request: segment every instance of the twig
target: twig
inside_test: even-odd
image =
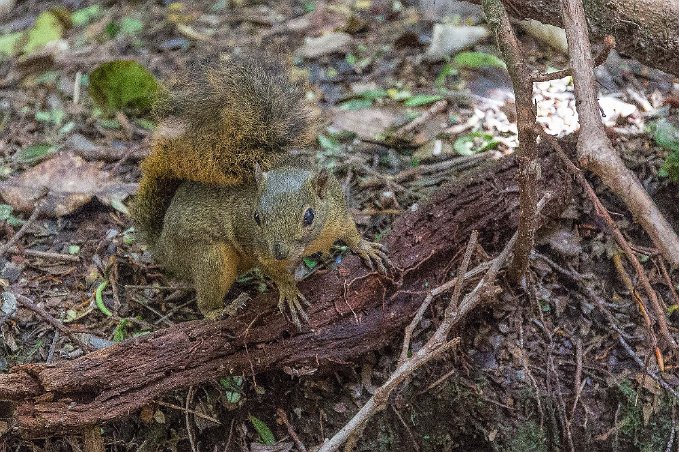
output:
[[[482,5],[489,24],[495,35],[496,41],[506,63],[512,81],[515,97],[519,146],[517,153],[519,170],[517,178],[520,190],[520,212],[518,232],[518,238],[510,267],[510,276],[516,282],[520,281],[528,268],[529,254],[533,247],[537,213],[537,182],[541,172],[538,157],[536,141],[537,135],[535,131],[536,117],[533,102],[533,87],[530,70],[523,56],[519,42],[515,34],[504,6],[501,0],[483,0]]]
[[[476,247],[478,239],[478,230],[473,230],[466,248],[462,263],[458,271],[458,284],[456,284],[449,304],[444,316],[447,318],[452,317],[457,309],[463,285],[464,277],[467,271],[471,258],[473,252]]]
[[[407,124],[401,127],[394,132],[394,135],[401,137],[411,132],[425,123],[437,115],[443,112],[447,109],[448,105],[448,101],[444,99],[439,101],[435,103],[424,113]]]
[[[679,295],[675,289],[674,285],[664,262],[662,258],[659,261],[661,273],[669,290],[675,305],[679,305]]]
[[[584,277],[576,271],[567,269],[560,266],[545,256],[540,255],[539,257],[549,264],[553,268],[576,284],[582,293],[597,306],[607,320],[609,324],[618,335],[618,340],[630,357],[635,361],[639,368],[643,370],[674,398],[679,401],[679,394],[666,382],[662,378],[658,373],[653,371],[646,366],[641,358],[640,358],[625,339],[625,333],[619,328],[613,315],[606,307],[605,300],[597,294],[594,291],[589,285],[582,283]]]
[[[626,205],[643,227],[655,245],[670,263],[672,267],[679,267],[679,237],[661,213],[634,173],[627,168],[607,136],[602,122],[596,91],[596,81],[594,77],[592,56],[584,8],[581,0],[561,0],[562,18],[568,41],[570,64],[574,75],[574,88],[577,101],[576,106],[579,118],[580,128],[577,145],[578,159],[583,166],[592,171],[601,178],[602,182],[624,201]]]
[[[616,241],[621,248],[632,265],[653,308],[660,331],[663,337],[672,347],[676,347],[676,343],[670,334],[665,317],[665,314],[657,298],[657,294],[651,285],[646,275],[644,270],[633,251],[607,210],[600,200],[580,169],[571,161],[555,137],[548,134],[539,126],[539,132],[542,138],[546,140],[555,150],[568,170],[572,173],[583,188],[588,197],[593,204],[597,215],[605,222]]]
[[[29,218],[22,226],[4,245],[0,246],[0,256],[3,256],[9,249],[15,245],[18,241],[28,230],[35,221],[36,221],[42,210],[42,204],[37,204]]]
[[[355,414],[353,418],[330,439],[321,445],[318,452],[334,452],[357,431],[363,428],[368,420],[376,413],[384,409],[391,392],[419,368],[444,352],[459,344],[460,339],[446,340],[451,330],[485,299],[500,270],[506,263],[511,253],[518,236],[517,231],[507,243],[500,254],[493,260],[487,272],[474,288],[461,301],[458,308],[450,315],[445,318],[423,347],[402,363],[397,368],[385,383],[381,386],[361,409]],[[538,213],[552,196],[546,193],[537,206]],[[457,284],[462,284],[464,280],[460,280]]]
[[[289,435],[292,439],[296,446],[299,452],[307,452],[307,449],[301,441],[299,437],[296,433],[289,420],[286,413],[281,407],[276,410],[277,415],[281,422],[285,425]]]
[[[449,290],[457,285],[458,277],[455,277],[449,281],[431,290],[423,302],[410,323],[405,330],[401,354],[399,358],[398,365],[402,364],[407,358],[410,343],[414,330],[421,320],[427,308],[435,297]],[[490,264],[489,262],[484,262],[471,270],[466,272],[463,279],[467,280],[485,271],[489,268]]]
[[[155,401],[156,405],[162,406],[184,412],[188,412],[196,417],[221,425],[221,422],[217,419],[211,416],[206,415],[206,414],[177,405],[171,403],[160,401]]]
[[[672,446],[674,445],[674,441],[676,433],[676,428],[674,424],[673,424],[669,439],[668,440],[665,450],[665,452],[671,452],[672,450]]]
[[[650,345],[656,352],[657,357],[660,353],[657,347],[657,338],[654,331],[653,331],[651,319],[647,309],[641,297],[635,287],[631,278],[624,267],[620,253],[613,254],[612,260],[620,278],[640,310],[646,328],[648,332]],[[661,370],[663,370],[662,365],[663,360],[659,360],[658,362],[661,366]]]
[[[195,391],[194,386],[190,386],[187,392],[185,403],[185,422],[187,430],[187,434],[191,448],[192,452],[198,452],[197,446],[195,443],[195,433],[192,426],[191,422],[190,415],[193,410],[190,409],[190,406],[193,401]]]
[[[532,82],[542,82],[554,80],[566,77],[572,75],[572,69],[569,68],[549,73],[537,74],[532,77]],[[610,52],[615,46],[615,39],[609,35],[604,38],[604,46],[595,59],[594,66],[601,66],[606,60]]]
[[[81,341],[72,331],[32,301],[32,300],[25,296],[20,294],[16,294],[16,299],[21,305],[37,314],[41,318],[53,327],[70,338],[72,342],[82,349],[84,351],[95,351],[94,347]]]
[[[582,380],[582,362],[583,358],[582,341],[579,337],[575,343],[576,349],[576,367],[574,379],[574,391],[575,395],[571,411],[570,419],[569,423],[573,421],[578,402],[582,391],[584,387]]]
[[[413,446],[413,450],[416,452],[420,452],[420,447],[415,438],[410,428],[405,421],[400,413],[392,403],[391,406],[392,410],[406,430]]]
[[[75,262],[80,262],[80,257],[76,255],[65,254],[61,253],[41,251],[29,249],[25,249],[22,251],[15,247],[12,247],[8,252],[15,253],[22,253],[28,256],[38,257],[46,259],[62,260],[66,261]]]

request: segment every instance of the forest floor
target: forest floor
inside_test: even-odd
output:
[[[140,175],[139,161],[147,150],[154,123],[148,117],[122,114],[107,117],[88,94],[88,76],[100,63],[120,59],[137,60],[160,80],[167,80],[196,60],[220,58],[255,47],[267,47],[309,81],[308,96],[323,118],[316,148],[318,162],[334,171],[345,186],[354,216],[365,235],[379,240],[395,217],[480,162],[509,155],[517,146],[511,87],[506,71],[498,64],[496,47],[483,28],[483,17],[478,8],[453,2],[447,11],[424,11],[410,1],[295,1],[260,3],[212,1],[182,2],[141,1],[97,4],[79,0],[50,1],[20,1],[0,23],[0,59],[9,39],[43,24],[36,34],[52,37],[44,48],[35,51],[24,33],[20,55],[6,56],[0,68],[0,195],[1,236],[7,242],[31,216],[35,199],[49,192],[60,215],[40,216],[0,259],[0,373],[21,363],[68,361],[84,352],[29,309],[22,308],[18,298],[27,297],[96,348],[198,317],[193,291],[182,282],[166,277],[136,236],[126,209]],[[675,398],[647,375],[659,370],[638,305],[621,278],[620,250],[587,201],[579,193],[558,221],[540,230],[531,266],[536,298],[503,279],[498,302],[479,310],[458,332],[463,345],[421,370],[393,396],[386,409],[369,422],[357,444],[359,451],[521,451],[574,450],[677,450]],[[283,408],[301,441],[310,449],[342,427],[395,368],[402,338],[394,336],[392,345],[319,375],[292,376],[282,373],[233,377],[166,395],[140,414],[101,426],[109,450],[215,450],[287,451],[296,449],[275,410]],[[679,187],[660,169],[668,154],[651,125],[673,123],[679,116],[679,84],[672,77],[613,54],[597,71],[605,120],[615,146],[674,226],[679,231]],[[677,337],[679,273],[665,270],[661,257],[623,205],[594,179],[590,180],[638,255],[666,310],[672,333]],[[538,118],[550,133],[565,135],[577,128],[572,84],[566,79],[536,84]],[[82,450],[82,439],[78,435],[29,440],[2,431],[0,411],[0,450]],[[469,34],[472,43],[453,59],[441,60],[432,20],[447,15],[451,19],[442,26]],[[567,66],[567,56],[522,32],[527,60],[541,71]],[[424,318],[413,340],[415,349],[424,343],[442,309],[436,304]],[[241,278],[229,298],[243,291],[271,290],[270,284],[255,274]],[[665,369],[661,376],[671,388],[679,385],[675,351],[663,350]],[[432,117],[407,139],[395,140],[393,132],[426,111]],[[604,299],[615,325],[595,308],[587,290]],[[323,263],[306,260],[307,271]],[[67,193],[55,193],[66,184],[74,188]]]

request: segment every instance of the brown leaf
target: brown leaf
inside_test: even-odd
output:
[[[367,108],[359,110],[346,110],[336,109],[332,112],[334,116],[332,126],[337,129],[349,131],[355,133],[360,139],[374,139],[389,127],[394,125],[400,118],[399,114],[392,110],[381,108]]]
[[[111,205],[120,210],[125,210],[122,201],[136,190],[136,184],[128,184],[122,183],[113,178],[110,173],[102,169],[103,164],[99,162],[88,162],[80,157],[67,153],[61,153],[0,184],[0,194],[5,201],[19,211],[31,212],[39,200],[44,200],[43,214],[49,216],[61,216],[70,214],[96,197],[104,204]]]

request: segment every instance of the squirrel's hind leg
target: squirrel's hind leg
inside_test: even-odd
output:
[[[225,308],[223,302],[225,296],[237,277],[238,261],[238,256],[233,248],[224,243],[205,245],[203,250],[199,249],[195,251],[196,260],[191,264],[193,280],[197,296],[197,305],[204,317],[215,319],[228,312]]]

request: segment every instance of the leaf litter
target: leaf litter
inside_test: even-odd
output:
[[[102,347],[176,322],[197,318],[190,291],[159,272],[125,215],[125,204],[139,177],[135,144],[144,143],[152,126],[144,115],[156,90],[148,75],[164,80],[199,56],[216,58],[257,42],[284,45],[301,77],[311,81],[307,96],[322,108],[326,126],[319,135],[318,159],[339,174],[349,191],[352,210],[369,236],[385,234],[393,216],[427,198],[440,184],[459,176],[465,167],[512,152],[517,146],[512,98],[506,77],[478,10],[455,2],[422,2],[421,10],[409,2],[279,2],[254,5],[249,2],[151,2],[147,7],[90,3],[65,15],[28,1],[15,6],[6,19],[18,25],[0,29],[0,54],[8,66],[2,100],[3,148],[0,219],[8,239],[41,201],[47,214],[34,224],[15,250],[0,259],[0,371],[18,363],[66,359],[80,352],[11,300],[14,294],[28,294],[56,318],[90,335]],[[571,392],[579,339],[583,353],[582,393],[570,420],[583,438],[597,438],[594,444],[612,445],[614,435],[621,447],[664,449],[670,430],[671,411],[658,388],[640,372],[595,314],[591,304],[557,268],[577,270],[584,283],[607,298],[618,321],[631,338],[644,338],[633,299],[617,278],[608,254],[615,251],[588,206],[574,202],[557,225],[538,242],[533,268],[537,278],[537,299],[531,303],[506,286],[499,303],[483,312],[461,331],[465,343],[460,352],[419,372],[393,403],[402,420],[389,408],[366,429],[359,450],[411,450],[410,431],[424,450],[442,450],[454,443],[468,450],[482,446],[507,450],[541,450],[560,441],[553,391]],[[202,424],[201,446],[223,448],[233,419],[235,435],[253,450],[290,450],[286,430],[274,420],[275,405],[288,408],[298,433],[309,447],[340,427],[367,397],[362,381],[382,382],[394,368],[393,354],[387,348],[357,359],[357,367],[342,366],[331,376],[291,368],[289,374],[257,376],[257,385],[242,376],[237,388],[204,385],[195,411],[219,418],[221,426]],[[626,162],[658,193],[669,212],[676,212],[674,129],[677,123],[676,88],[668,77],[618,64],[600,68],[613,88],[603,89],[603,108]],[[158,405],[149,415],[150,425],[119,421],[104,427],[104,436],[132,445],[154,438],[157,447],[189,448],[184,412]],[[535,85],[539,121],[552,133],[562,135],[578,129],[569,78]],[[635,221],[619,212],[618,224],[645,254],[652,281],[666,301],[670,320],[676,322],[676,304]],[[537,49],[531,63],[546,70],[567,65],[563,55],[529,36],[522,37]],[[434,114],[414,133],[390,142],[392,132],[426,114],[443,98],[449,103],[443,113]],[[23,249],[79,257],[76,265],[21,253]],[[256,292],[265,283],[255,275],[238,283],[244,291]],[[423,338],[439,313],[436,306],[415,333]],[[164,397],[175,406],[184,406],[184,392]],[[633,342],[640,356],[649,354],[642,339]],[[606,199],[609,209],[623,212],[616,200]],[[137,62],[129,75],[119,61]],[[314,260],[307,270],[316,270],[324,263]]]

